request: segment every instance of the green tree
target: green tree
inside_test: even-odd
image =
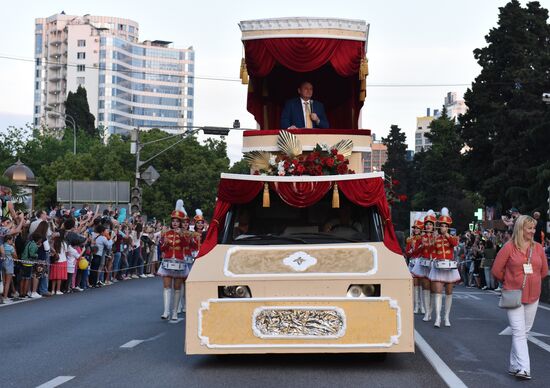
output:
[[[410,162],[407,162],[406,157],[407,146],[405,133],[396,125],[391,125],[389,135],[381,139],[383,143],[387,148],[387,159],[382,168],[385,173],[391,180],[390,184],[400,200],[392,204],[392,220],[397,230],[407,230],[409,226],[410,201],[408,199],[410,193],[408,189],[411,170]]]
[[[86,89],[80,85],[75,93],[69,91],[65,105],[65,113],[75,119],[76,127],[83,130],[90,135],[94,136],[98,136],[98,132],[95,126],[95,119],[94,115],[90,113]],[[68,116],[66,122],[66,126],[72,129],[72,122]]]
[[[250,166],[248,162],[243,158],[242,159],[236,162],[230,167],[228,172],[230,173],[241,174],[250,174]]]
[[[431,148],[416,157],[415,165],[418,170],[414,175],[417,179],[416,184],[416,191],[413,197],[412,205],[415,210],[425,210],[432,209],[437,212],[443,207],[448,207],[453,215],[454,226],[461,230],[467,229],[467,225],[473,214],[473,206],[470,199],[470,195],[464,189],[465,182],[461,165],[461,150],[463,146],[460,134],[460,127],[455,124],[453,120],[449,118],[444,106],[441,116],[430,123],[430,132],[425,135],[432,143]]]
[[[497,27],[490,30],[486,38],[487,46],[474,51],[474,55],[482,70],[464,96],[469,111],[460,119],[463,129],[462,136],[468,148],[464,160],[464,170],[468,188],[481,194],[489,204],[502,208],[517,207],[524,211],[545,208],[546,187],[550,177],[550,163],[548,159],[548,129],[550,125],[550,109],[541,100],[542,92],[549,92],[550,82],[550,27],[547,22],[549,13],[536,2],[529,2],[524,9],[517,0],[513,0],[501,8]]]

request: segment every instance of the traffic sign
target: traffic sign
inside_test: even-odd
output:
[[[141,179],[142,179],[150,186],[152,186],[157,179],[161,176],[153,166],[149,166],[141,175]]]

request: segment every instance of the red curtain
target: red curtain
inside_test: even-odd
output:
[[[396,237],[391,220],[390,210],[386,199],[383,180],[382,178],[368,179],[344,180],[337,181],[340,190],[352,203],[363,207],[376,206],[383,221],[384,231],[384,243],[387,248],[398,254],[403,254]],[[221,179],[218,191],[218,199],[206,238],[201,247],[198,257],[203,256],[215,247],[217,243],[220,225],[224,225],[226,215],[233,204],[242,204],[251,202],[260,192],[263,188],[264,182],[227,179]],[[291,206],[298,207],[307,207],[317,202],[331,189],[333,182],[270,182],[271,196],[275,192],[285,202]]]
[[[225,220],[225,216],[233,204],[243,204],[252,201],[259,193],[263,186],[263,182],[241,180],[225,179],[221,179],[218,188],[218,196],[213,216],[210,222],[206,238],[201,245],[198,257],[201,257],[213,249],[217,244],[220,225],[224,226]]]
[[[339,181],[338,186],[344,195],[352,202],[357,205],[365,207],[372,206],[376,206],[382,219],[384,228],[384,243],[387,248],[398,254],[402,254],[401,248],[397,240],[391,219],[391,214],[385,193],[383,178],[376,178],[374,179],[363,179]]]
[[[339,76],[346,77],[358,74],[360,62],[363,56],[364,42],[347,40],[322,38],[274,38],[244,41],[246,63],[249,75],[255,77],[266,77],[277,63],[295,72],[310,72],[319,68],[329,62]]]
[[[253,114],[261,129],[280,129],[280,116],[285,100],[297,96],[296,91],[300,82],[307,79],[314,84],[314,98],[324,104],[328,119],[332,128],[342,128],[357,129],[359,115],[363,102],[359,100],[360,82],[358,76],[361,60],[364,56],[364,42],[335,39],[313,38],[274,38],[243,41],[248,74],[250,75],[247,106],[248,111]]]
[[[270,186],[279,196],[284,202],[293,207],[302,208],[310,206],[322,199],[331,187],[331,182],[271,182]]]

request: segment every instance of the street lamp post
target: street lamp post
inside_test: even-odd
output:
[[[69,114],[60,112],[46,106],[45,110],[56,114],[59,116],[69,120],[73,129],[73,154],[76,155],[76,120]]]

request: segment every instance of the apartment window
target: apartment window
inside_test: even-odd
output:
[[[35,90],[39,90],[40,88],[40,82],[36,81],[35,84]]]
[[[134,26],[129,25],[128,28],[128,32],[133,33],[135,32],[135,30]]]
[[[39,118],[35,118],[34,121],[34,125],[37,126],[39,125]]]
[[[424,129],[420,126],[416,129],[420,130]]]
[[[84,85],[85,81],[85,77],[77,77],[76,80],[77,80],[77,84],[80,85]]]
[[[36,105],[38,106],[35,106],[35,108],[34,112],[35,114],[39,114],[40,112],[40,106]]]
[[[422,138],[422,134],[420,133],[416,133],[415,136],[416,139],[421,139]]]
[[[80,47],[85,47],[86,45],[86,40],[82,39],[83,40],[78,40],[77,42],[77,46]]]
[[[77,65],[77,72],[81,72],[85,71],[85,65]]]
[[[118,28],[120,31],[124,31],[126,29],[124,24],[118,24]]]
[[[84,52],[77,52],[77,59],[85,59],[86,57],[86,53]]]
[[[39,66],[41,65],[41,58],[36,58],[36,65]]]
[[[40,78],[40,70],[37,69],[35,72],[35,76],[36,78]]]

